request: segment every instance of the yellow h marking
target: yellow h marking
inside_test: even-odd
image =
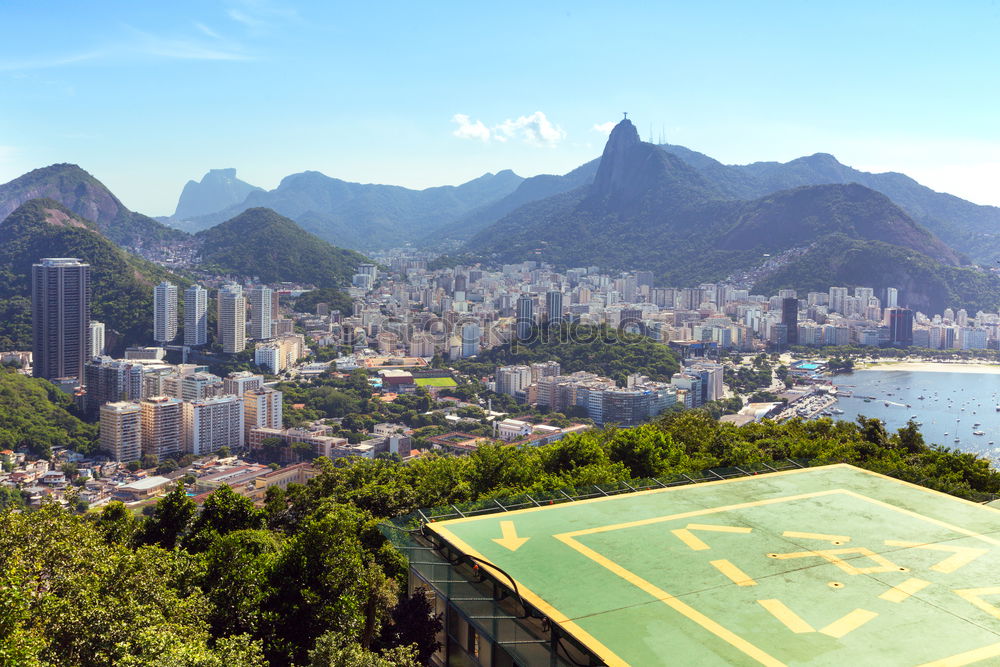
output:
[[[738,586],[754,586],[758,583],[738,567],[725,558],[718,560],[711,561],[709,563]]]
[[[693,530],[744,534],[752,531],[751,527],[741,527],[705,524],[688,524],[684,529],[675,529],[670,531],[690,548],[697,551],[707,550],[711,547],[692,533]]]

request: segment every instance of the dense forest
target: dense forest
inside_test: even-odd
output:
[[[85,423],[78,418],[71,398],[46,380],[27,377],[18,373],[14,369],[0,366],[0,450],[7,449],[25,451],[37,456],[48,457],[53,447],[66,447],[82,453],[92,452],[96,445],[98,425]]]
[[[175,665],[214,667],[263,664],[356,667],[420,664],[435,648],[433,634],[439,626],[423,596],[404,596],[406,562],[379,530],[384,520],[423,507],[657,477],[662,479],[721,466],[751,467],[788,458],[815,463],[847,462],[960,496],[977,499],[1000,491],[1000,475],[977,456],[925,445],[915,423],[890,434],[878,420],[861,418],[855,423],[826,420],[752,424],[741,428],[716,422],[705,410],[672,413],[639,428],[594,430],[537,449],[490,444],[463,458],[429,455],[407,462],[362,459],[316,460],[321,473],[307,484],[270,489],[262,509],[223,486],[198,508],[180,486],[159,501],[149,516],[135,517],[116,501],[96,514],[79,517],[51,505],[29,513],[0,513],[0,663],[28,665]]]

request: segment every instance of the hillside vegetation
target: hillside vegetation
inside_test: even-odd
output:
[[[96,230],[94,225],[53,200],[42,199],[27,202],[14,211],[0,226],[0,349],[31,349],[31,319],[30,306],[31,266],[44,257],[76,257],[91,265],[92,319],[105,323],[110,337],[117,331],[118,349],[128,344],[149,342],[152,335],[152,293],[154,285],[165,279],[183,286],[187,281],[152,263],[124,251]]]
[[[48,456],[53,447],[64,447],[85,453],[92,451],[96,447],[97,425],[84,423],[73,412],[72,399],[46,380],[27,377],[9,368],[0,366],[0,450],[6,449],[26,451],[39,456]]]
[[[369,260],[356,252],[336,247],[305,231],[293,221],[267,208],[251,208],[227,221],[195,235],[201,244],[201,255],[203,267],[243,276],[256,276],[263,282],[289,281],[312,284],[321,287],[336,287],[348,284],[358,265]]]

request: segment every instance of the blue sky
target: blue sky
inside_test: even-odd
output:
[[[1000,204],[1000,2],[691,2],[623,3],[555,2],[459,3],[443,2],[315,3],[256,0],[141,2],[42,2],[11,0],[0,6],[0,182],[54,162],[76,162],[102,180],[131,208],[153,215],[171,214],[182,185],[212,168],[237,167],[240,178],[270,189],[285,175],[309,169],[342,179],[420,187],[458,183],[508,167],[523,175],[566,172],[601,153],[606,125],[628,111],[641,133],[699,150],[727,163],[790,159],[815,152],[831,152],[846,164],[871,171],[899,170],[934,188],[982,203]]]

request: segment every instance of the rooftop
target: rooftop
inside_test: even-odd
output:
[[[1000,564],[1000,514],[997,510],[846,465],[833,465],[646,491],[432,523],[426,526],[459,551],[495,564],[516,581],[521,595],[610,665],[701,664],[819,665],[869,664],[905,666],[995,664],[1000,657],[1000,587],[994,584]],[[489,566],[499,582],[507,578]]]

